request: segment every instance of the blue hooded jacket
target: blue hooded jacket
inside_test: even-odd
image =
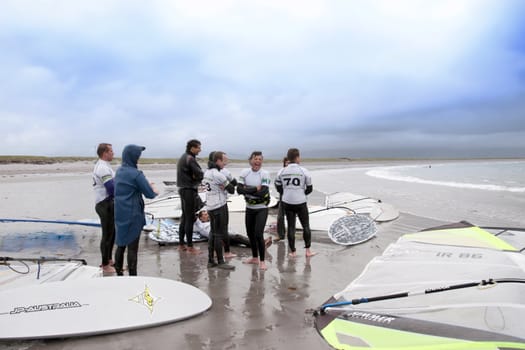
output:
[[[126,246],[134,241],[140,234],[145,223],[143,195],[148,198],[154,198],[156,195],[143,173],[137,168],[137,164],[142,152],[146,147],[135,145],[127,145],[122,152],[122,165],[117,171],[114,178],[115,194],[115,210],[116,244],[119,246]]]

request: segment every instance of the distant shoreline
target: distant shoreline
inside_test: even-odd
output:
[[[47,174],[88,173],[92,171],[97,158],[93,157],[44,157],[22,156],[0,156],[0,177],[5,179],[15,176],[22,176]],[[301,164],[311,170],[320,167],[332,167],[336,168],[345,167],[395,166],[401,165],[428,164],[459,162],[500,161],[525,161],[525,158],[491,158],[445,159],[387,158],[372,158],[368,159],[360,158],[309,158],[301,160]],[[138,165],[140,169],[145,171],[154,170],[176,170],[177,158],[141,158]],[[234,168],[246,167],[248,163],[246,159],[234,159],[229,162],[229,167]],[[281,167],[281,159],[265,159],[265,164],[270,167]],[[207,167],[207,158],[197,158],[202,168]],[[115,158],[112,163],[115,170],[121,163],[121,158]]]
[[[525,160],[525,158],[515,157],[502,157],[496,158],[492,157],[482,158],[362,158],[336,157],[334,158],[303,158],[302,161],[306,163],[346,163],[391,162],[444,161],[462,161],[495,160]],[[29,164],[36,165],[87,162],[93,163],[98,159],[95,157],[77,157],[73,156],[61,157],[31,156],[5,156],[0,156],[0,164]],[[140,158],[139,164],[147,165],[154,164],[176,164],[178,158]],[[280,163],[282,159],[274,159],[266,158],[264,162],[271,163]],[[247,159],[229,159],[230,163],[245,163]],[[120,164],[122,159],[115,157],[113,163]],[[206,158],[198,157],[199,162],[205,162]]]

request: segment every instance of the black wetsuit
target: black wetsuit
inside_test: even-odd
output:
[[[182,212],[179,229],[179,241],[182,246],[186,241],[189,248],[193,246],[192,238],[193,236],[193,225],[195,218],[195,214],[199,208],[198,193],[198,187],[203,177],[203,172],[194,155],[186,151],[179,159],[177,163],[177,181],[178,191],[181,201],[181,206]]]

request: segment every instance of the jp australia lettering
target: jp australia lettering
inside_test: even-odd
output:
[[[76,308],[82,307],[81,303],[77,301],[68,301],[66,302],[62,302],[46,304],[40,304],[36,305],[24,306],[15,307],[9,314],[17,314],[35,312],[47,311],[56,310]]]

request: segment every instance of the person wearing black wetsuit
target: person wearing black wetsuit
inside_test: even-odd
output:
[[[177,163],[177,183],[178,191],[181,201],[182,212],[179,229],[179,249],[186,250],[185,241],[187,242],[187,250],[191,253],[197,254],[201,252],[193,247],[192,236],[193,238],[193,226],[195,218],[195,214],[199,208],[197,199],[198,195],[198,187],[203,177],[203,172],[196,159],[201,150],[201,142],[195,139],[187,141],[186,152],[182,154]]]

